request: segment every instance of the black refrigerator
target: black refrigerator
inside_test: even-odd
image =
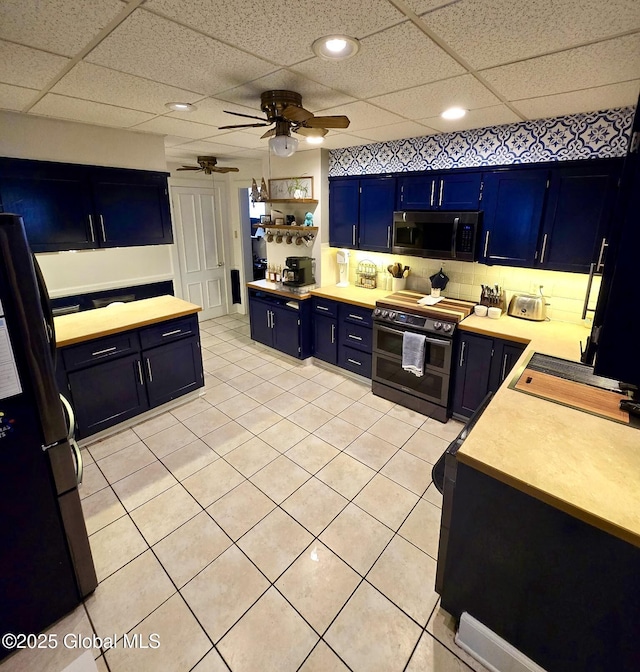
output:
[[[7,633],[37,634],[76,607],[98,585],[78,491],[82,473],[81,455],[73,436],[73,412],[59,394],[55,379],[55,332],[47,291],[36,260],[28,246],[22,217],[0,213],[0,518],[3,527],[0,549],[0,635]],[[0,643],[0,660],[12,653]]]

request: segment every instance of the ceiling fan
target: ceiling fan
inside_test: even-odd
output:
[[[239,169],[235,167],[217,167],[217,158],[212,156],[197,156],[197,162],[200,167],[192,166],[184,166],[177,168],[177,171],[192,171],[203,172],[207,175],[210,175],[214,172],[218,173],[239,172]]]
[[[302,107],[302,98],[299,93],[285,90],[272,90],[261,93],[261,110],[265,113],[266,118],[229,111],[224,112],[237,116],[259,120],[260,123],[251,123],[222,126],[219,130],[270,126],[275,124],[274,128],[269,129],[261,138],[270,138],[270,149],[275,153],[281,156],[289,156],[294,153],[297,147],[297,140],[291,137],[291,131],[303,136],[321,138],[328,133],[328,129],[337,128],[344,129],[349,126],[350,121],[346,115],[316,116],[311,112]]]

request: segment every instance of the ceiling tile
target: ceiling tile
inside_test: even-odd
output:
[[[174,118],[171,116],[159,116],[143,123],[135,129],[137,130],[161,134],[185,137],[192,139],[201,139],[212,135],[216,130],[215,128],[205,125]]]
[[[29,88],[41,89],[68,63],[69,59],[27,47],[10,43],[0,40],[0,62],[2,66],[0,77],[3,83],[16,85]]]
[[[175,148],[176,149],[189,152],[195,155],[214,155],[217,157],[222,157],[226,155],[230,156],[244,150],[239,149],[231,146],[209,141],[199,140],[198,141],[186,143]]]
[[[531,57],[605,38],[640,27],[640,14],[637,0],[566,0],[551,2],[547,0],[462,0],[423,16],[424,22],[476,68],[485,68],[512,61]]]
[[[401,122],[405,120],[390,112],[382,109],[363,101],[357,102],[322,110],[317,113],[317,116],[345,115],[349,117],[350,123],[348,129],[350,133],[365,129]]]
[[[67,56],[75,55],[114,18],[125,8],[126,3],[118,0],[49,0],[45,3],[41,0],[3,0],[0,4],[0,37],[23,44]]]
[[[169,115],[174,118],[206,124],[215,127],[232,124],[253,123],[251,119],[247,119],[231,115],[225,114],[224,110],[226,109],[244,114],[252,114],[256,116],[262,116],[261,112],[251,108],[234,104],[214,98],[206,98],[199,101],[196,105],[197,109],[192,112],[173,112]],[[257,119],[254,123],[260,123]]]
[[[276,69],[273,65],[241,51],[138,8],[88,55],[85,60],[160,82],[208,95],[243,84],[249,79],[254,79]]]
[[[407,6],[415,13],[419,15],[429,11],[433,11],[435,9],[459,2],[461,0],[406,0]]]
[[[318,83],[289,70],[281,69],[276,72],[251,82],[243,86],[218,94],[217,98],[227,100],[242,105],[251,107],[256,114],[260,114],[260,94],[265,91],[282,89],[295,91],[301,94],[303,101],[303,106],[310,111],[315,111],[323,108],[345,104],[354,101],[353,97]]]
[[[184,144],[187,143],[192,142],[193,139],[182,136],[170,135],[164,136],[164,143],[166,148]]]
[[[438,115],[434,117],[419,120],[423,123],[432,127],[440,132],[449,132],[466,130],[490,126],[494,126],[522,121],[523,120],[505,105],[498,105],[481,109],[471,110],[461,119],[453,120],[447,120]]]
[[[411,22],[406,22],[362,40],[362,48],[356,56],[345,61],[337,62],[328,61],[317,57],[294,67],[297,72],[328,85],[334,86],[359,98],[367,98],[464,73],[464,69],[433,42]]]
[[[342,134],[329,135],[325,137],[325,142],[319,147],[323,149],[335,149],[354,146],[370,144],[371,140],[352,135],[351,134],[341,133]],[[306,145],[306,143],[300,143],[300,146],[304,145],[303,149],[311,149],[318,148],[318,146]]]
[[[30,113],[100,125],[126,128],[151,118],[152,115],[146,113],[103,104],[90,101],[86,101],[55,94],[47,94],[31,109]]]
[[[233,157],[234,161],[236,158],[241,159],[261,159],[265,157],[268,151],[268,147],[264,147],[266,148],[261,150],[255,149],[245,149],[237,152]]]
[[[439,115],[446,109],[452,106],[458,106],[468,110],[499,104],[499,99],[470,74],[461,76],[370,99],[370,102],[413,119],[423,119]]]
[[[433,128],[411,121],[407,121],[396,124],[393,124],[365,130],[359,132],[362,137],[371,141],[380,142],[408,138],[425,136],[436,132]]]
[[[33,89],[24,88],[6,84],[0,84],[0,109],[19,111],[23,109],[30,101],[34,99],[38,91]]]
[[[386,0],[321,0],[299,0],[283,3],[266,0],[235,0],[229,3],[218,0],[194,0],[178,3],[173,0],[151,0],[145,6],[226,42],[282,65],[290,65],[312,56],[311,44],[316,38],[335,33],[345,34],[360,38],[388,27],[404,19],[403,15]]]
[[[52,88],[53,92],[123,107],[160,114],[167,112],[165,103],[174,101],[193,102],[202,98],[200,94],[154,82],[131,75],[88,63],[80,62]]]
[[[587,89],[566,93],[514,101],[513,105],[529,119],[537,119],[555,117],[584,112],[589,112],[636,105],[640,89],[640,78],[628,82]]]
[[[261,140],[259,136],[242,131],[236,131],[228,132],[224,131],[219,135],[212,136],[212,141],[223,145],[232,146],[240,148],[251,149],[259,149],[267,144],[267,140]]]
[[[631,80],[637,77],[640,70],[640,33],[620,38],[483,71],[481,75],[509,100],[521,99],[548,95]]]

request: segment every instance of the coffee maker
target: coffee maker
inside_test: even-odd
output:
[[[283,270],[283,285],[298,287],[315,283],[315,279],[313,275],[313,259],[310,257],[291,256],[286,258],[286,266]]]

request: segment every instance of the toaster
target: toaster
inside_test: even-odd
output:
[[[547,305],[545,297],[541,294],[514,294],[510,301],[508,309],[508,315],[515,317],[536,321],[544,321],[546,318],[546,307]]]

